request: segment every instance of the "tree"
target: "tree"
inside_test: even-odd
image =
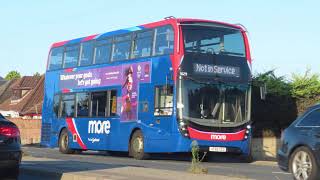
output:
[[[32,75],[38,77],[41,76],[39,72],[37,72]]]
[[[6,80],[9,80],[21,78],[21,74],[17,71],[10,71],[5,77]]]

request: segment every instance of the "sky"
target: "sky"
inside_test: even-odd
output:
[[[55,42],[86,36],[139,25],[160,20],[168,16],[173,16],[179,18],[196,18],[243,24],[249,32],[253,64],[252,68],[254,73],[259,73],[274,69],[277,75],[285,76],[289,80],[293,72],[301,74],[309,68],[316,73],[320,73],[320,56],[316,53],[320,52],[320,1],[284,0],[270,0],[266,1],[248,0],[218,0],[144,0],[115,0],[111,1],[105,0],[70,0],[66,1],[60,0],[48,1],[44,0],[22,1],[0,1],[0,76],[5,76],[10,70],[17,70],[23,75],[32,75],[37,72],[44,73],[45,71],[49,47]]]

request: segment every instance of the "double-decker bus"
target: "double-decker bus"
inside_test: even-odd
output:
[[[43,106],[41,145],[49,147],[58,147],[62,153],[71,153],[84,150],[119,151],[127,152],[136,159],[144,159],[150,153],[173,152],[190,152],[192,141],[196,140],[201,151],[208,152],[231,152],[249,156],[251,140],[250,112],[251,106],[251,60],[246,30],[241,26],[208,20],[192,19],[166,18],[160,21],[143,25],[56,43],[51,46],[45,78],[45,91]]]

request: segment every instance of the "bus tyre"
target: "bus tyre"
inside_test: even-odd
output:
[[[241,157],[241,161],[245,163],[252,163],[254,159],[253,158],[252,154],[250,153],[251,154],[242,155]]]
[[[69,137],[67,129],[63,129],[59,137],[59,151],[62,153],[67,154],[71,154],[75,152],[75,151],[69,148]]]
[[[139,130],[138,130],[134,132],[130,141],[130,145],[129,154],[134,158],[139,160],[146,159],[148,158],[148,154],[144,152],[144,140],[142,132]]]
[[[309,148],[302,146],[303,147],[299,147],[290,155],[289,164],[289,171],[293,174],[293,178],[297,180],[302,179],[314,180],[319,178],[320,177],[319,170],[316,160],[313,154],[309,149]]]

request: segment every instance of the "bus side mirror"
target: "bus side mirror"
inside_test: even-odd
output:
[[[260,86],[260,94],[261,100],[266,100],[267,88],[265,82],[264,84]]]

